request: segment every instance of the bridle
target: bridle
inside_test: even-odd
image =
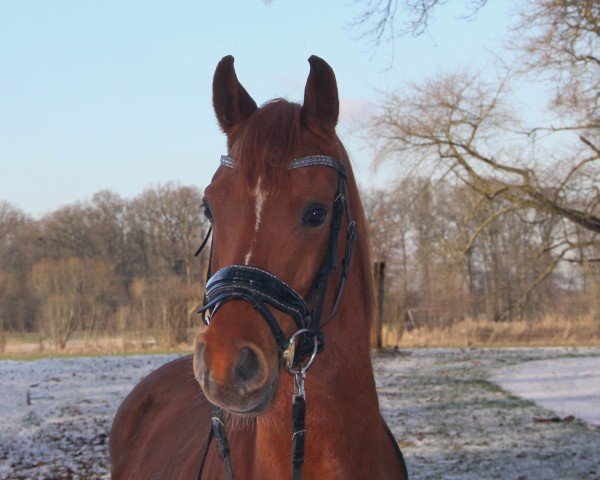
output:
[[[288,170],[318,166],[324,166],[337,170],[338,183],[333,205],[329,238],[325,258],[314,278],[305,298],[275,275],[263,269],[247,265],[229,265],[211,275],[209,264],[203,305],[200,310],[204,322],[207,326],[221,306],[232,300],[244,300],[250,303],[266,322],[279,349],[280,362],[284,362],[287,370],[294,378],[294,393],[292,401],[292,480],[300,480],[304,461],[306,401],[304,385],[307,371],[313,363],[317,355],[325,346],[325,336],[321,329],[336,313],[351,264],[356,238],[356,223],[352,218],[347,198],[346,188],[347,176],[343,163],[329,156],[313,155],[294,159],[288,166]],[[217,439],[219,452],[224,460],[227,479],[233,480],[233,473],[223,411],[215,406],[212,421],[212,428],[202,457],[197,479],[201,478],[209,446],[213,436]],[[341,272],[331,309],[326,320],[322,323],[323,309],[330,277],[339,265],[338,250],[343,217],[348,223],[345,237],[344,256],[341,262]],[[288,340],[273,313],[272,308],[290,316],[298,329]],[[240,166],[229,156],[222,156],[220,162],[223,167],[235,169]],[[211,232],[210,228],[196,255],[200,253],[206,244]]]

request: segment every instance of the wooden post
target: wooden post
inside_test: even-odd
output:
[[[384,293],[384,276],[385,262],[375,262],[374,267],[375,279],[377,294],[377,315],[376,338],[376,348],[381,349],[383,345],[382,344],[383,311]]]

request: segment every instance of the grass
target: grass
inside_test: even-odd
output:
[[[384,344],[389,347],[411,348],[434,347],[462,348],[467,347],[545,347],[568,346],[600,346],[600,319],[589,315],[566,319],[555,316],[547,316],[538,320],[516,320],[509,322],[496,322],[480,319],[467,319],[444,326],[425,326],[404,332],[384,326],[383,334]]]
[[[16,353],[0,354],[0,361],[8,360],[29,361],[58,358],[75,358],[109,356],[126,357],[136,355],[156,355],[189,354],[193,353],[192,348],[188,346],[184,347],[179,347],[160,349],[161,348],[150,350],[146,349],[142,350],[131,350],[118,352],[112,351],[50,351],[31,353]]]
[[[383,329],[383,347],[414,348],[516,347],[600,346],[600,319],[588,315],[568,319],[555,316],[547,316],[538,320],[517,320],[509,322],[493,322],[481,319],[466,319],[451,325],[427,326],[405,331],[385,325]],[[8,335],[4,352],[0,354],[0,360],[34,360],[50,358],[66,358],[111,355],[123,356],[145,354],[184,354],[193,352],[193,345],[185,343],[173,347],[156,332],[129,332],[128,338],[120,337],[99,337],[86,341],[80,335],[74,337],[65,350],[56,350],[45,340],[43,349],[40,348],[39,335],[35,333],[12,333]],[[144,338],[159,339],[150,345],[143,345]]]
[[[123,356],[153,354],[183,354],[192,353],[193,349],[190,344],[184,343],[174,346],[165,341],[154,341],[156,335],[144,334],[136,335],[137,340],[121,337],[100,337],[85,340],[80,336],[74,336],[72,340],[68,342],[64,350],[57,349],[53,344],[45,340],[41,348],[38,334],[31,334],[11,333],[8,337],[4,350],[0,355],[0,360],[22,360],[29,361],[52,358],[64,358],[93,357],[110,355],[115,356]],[[152,338],[153,344],[147,345],[142,340]]]

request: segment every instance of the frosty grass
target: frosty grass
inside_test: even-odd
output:
[[[518,369],[524,362],[572,358],[571,362],[596,362],[596,373],[600,367],[600,349],[447,349],[422,349],[375,355],[374,364],[382,411],[403,450],[412,480],[421,479],[600,479],[600,428],[577,418],[571,421],[552,422],[544,421],[560,415],[510,393],[492,382],[492,377],[514,391],[514,386],[506,381],[519,376],[510,369]],[[79,358],[32,361],[0,361],[0,479],[109,479],[108,436],[113,416],[123,398],[142,377],[175,356],[150,355],[146,356]],[[550,388],[542,397],[554,398]],[[524,378],[535,378],[536,368]],[[310,402],[310,376],[306,383]],[[600,410],[600,400],[596,399],[596,408]]]

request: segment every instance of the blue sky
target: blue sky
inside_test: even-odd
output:
[[[506,33],[513,1],[490,2],[472,22],[459,19],[465,4],[457,0],[437,11],[429,32],[417,38],[405,37],[396,42],[394,64],[389,68],[389,49],[384,45],[375,53],[346,26],[362,9],[348,0],[275,0],[268,6],[260,0],[210,2],[106,1],[0,1],[0,197],[35,215],[74,201],[87,198],[100,189],[110,189],[130,198],[149,186],[172,180],[203,187],[210,181],[226,142],[217,127],[211,105],[211,81],[215,66],[223,55],[235,55],[238,77],[259,104],[276,96],[301,101],[308,68],[307,58],[314,53],[329,62],[336,72],[342,105],[340,133],[356,165],[360,182],[367,185],[375,182],[370,165],[372,154],[349,127],[360,117],[365,105],[377,99],[378,93],[461,65],[484,70],[492,62],[488,51],[498,51]]]

